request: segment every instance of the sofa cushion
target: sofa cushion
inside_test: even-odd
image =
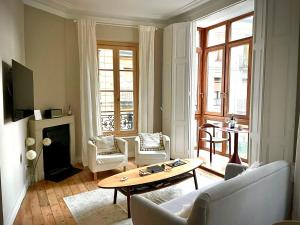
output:
[[[211,187],[212,187],[220,183],[225,182],[221,180],[222,181],[218,181],[214,182],[213,183],[203,187],[198,190],[193,191],[189,193],[161,204],[160,206],[172,213],[178,213],[182,211],[184,205],[193,204],[198,195]]]
[[[108,154],[104,155],[98,154],[96,159],[98,164],[105,164],[121,162],[125,160],[125,155],[121,153],[115,153],[113,154]]]
[[[140,151],[158,151],[165,150],[163,142],[163,138],[162,133],[141,133],[139,134],[140,140]]]

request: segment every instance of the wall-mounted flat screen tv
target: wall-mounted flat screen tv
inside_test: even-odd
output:
[[[34,96],[33,75],[33,71],[23,65],[19,63],[14,60],[12,60],[12,84],[13,106],[13,121],[17,121],[19,120],[27,117],[33,115],[34,109]]]

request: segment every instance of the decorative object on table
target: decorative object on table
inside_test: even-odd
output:
[[[208,142],[209,142],[210,158],[210,163],[212,163],[212,153],[216,154],[215,153],[215,144],[218,143],[227,142],[228,140],[229,150],[229,157],[231,157],[231,135],[229,131],[225,131],[221,129],[217,126],[213,124],[208,123],[204,123],[199,127],[198,136],[198,142],[197,153],[197,157],[199,157],[200,145],[201,141]],[[221,137],[217,137],[216,134],[216,129],[220,129],[220,131],[227,134],[226,136],[228,137],[224,138],[223,139],[223,134]],[[212,132],[208,131],[211,130],[212,130]]]
[[[39,150],[38,156],[36,151],[31,149],[26,151],[26,157],[28,160],[28,166],[30,169],[30,182],[32,185],[35,181],[35,173],[36,167],[42,151],[43,151],[43,147]],[[35,143],[35,139],[31,137],[27,137],[25,141],[26,145],[27,148],[34,145]],[[52,142],[50,138],[44,138],[42,141],[42,146],[50,146]]]
[[[62,109],[47,109],[49,110],[45,110],[45,118],[49,119],[62,117],[63,115]]]
[[[185,164],[187,163],[179,159],[175,159],[174,162],[166,164],[167,165],[173,168],[174,167],[180,166]]]
[[[164,171],[164,168],[158,165],[153,165],[155,166],[151,166],[147,167],[147,171],[151,173],[156,173]]]
[[[68,116],[72,115],[71,105],[68,106],[68,110],[67,114]]]
[[[236,118],[234,118],[233,114],[230,118],[230,120],[228,122],[228,126],[229,128],[234,129],[235,127],[237,122]]]
[[[35,120],[42,120],[42,118],[41,111],[39,110],[34,110],[34,116]]]
[[[148,171],[146,170],[148,169],[143,169],[139,170],[139,176],[146,176],[152,174]]]

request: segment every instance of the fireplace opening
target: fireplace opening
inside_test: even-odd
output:
[[[75,168],[71,165],[70,152],[70,134],[69,125],[67,124],[65,125],[61,125],[52,127],[44,128],[43,131],[43,138],[50,138],[52,142],[51,141],[51,145],[43,147],[43,153],[44,169],[45,179],[48,180],[58,182],[81,171],[79,168]]]

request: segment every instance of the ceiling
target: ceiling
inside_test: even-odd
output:
[[[210,0],[24,0],[25,4],[48,11],[65,17],[76,18],[87,16],[95,17],[105,19],[112,19],[132,21],[137,21],[147,23],[161,23],[178,15],[186,12]]]

